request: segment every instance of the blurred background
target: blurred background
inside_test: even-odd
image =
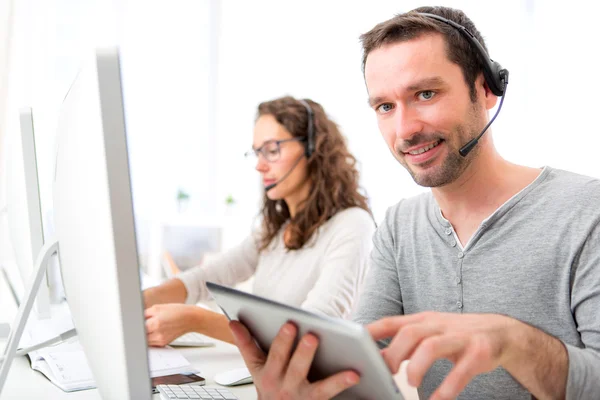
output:
[[[162,275],[162,253],[166,248],[183,267],[195,264],[203,254],[226,250],[244,238],[256,221],[262,195],[259,175],[242,155],[252,146],[252,129],[258,103],[287,94],[319,101],[340,126],[360,164],[362,182],[377,221],[381,222],[387,208],[400,200],[428,189],[418,187],[390,154],[378,131],[374,113],[367,105],[367,95],[362,75],[359,36],[384,19],[430,2],[378,0],[361,1],[191,0],[0,0],[0,207],[6,203],[6,154],[16,151],[18,132],[18,108],[33,107],[40,184],[45,230],[52,231],[52,186],[55,152],[55,130],[60,104],[79,68],[83,55],[97,45],[120,45],[134,204],[141,265],[153,274]],[[498,1],[437,1],[433,4],[463,9],[483,33],[492,57],[511,71],[505,106],[492,128],[498,151],[511,161],[535,167],[548,165],[600,178],[600,129],[596,122],[600,89],[595,60],[598,50],[595,18],[600,5],[584,0],[559,1],[513,0]],[[4,211],[0,219],[0,263],[11,265],[10,241]]]

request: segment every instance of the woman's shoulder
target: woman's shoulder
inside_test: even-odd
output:
[[[329,227],[336,230],[341,229],[343,230],[348,229],[356,230],[357,229],[363,229],[368,231],[375,230],[376,225],[372,216],[369,212],[362,208],[358,207],[350,207],[336,213],[328,222]]]

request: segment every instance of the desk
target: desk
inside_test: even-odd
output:
[[[77,400],[97,400],[102,399],[96,389],[67,393],[63,391],[50,382],[45,376],[31,368],[27,357],[22,356],[15,359],[12,364],[1,396],[2,400],[22,399]],[[218,340],[216,346],[204,348],[177,348],[200,373],[206,380],[206,384],[212,386],[218,386],[214,381],[214,376],[219,373],[244,366],[243,360],[236,347]],[[10,301],[7,290],[0,276],[0,321],[12,322],[16,309],[15,303]],[[406,365],[404,364],[395,379],[406,400],[418,400],[418,395],[415,389],[409,386],[406,381],[405,369]],[[250,384],[230,388],[228,389],[242,400],[256,399],[257,397],[254,385]],[[6,341],[0,339],[0,351],[4,349]],[[151,399],[159,400],[161,395],[155,394]]]
[[[30,368],[29,362],[26,357],[19,357],[14,360],[1,396],[2,400],[26,400],[37,399],[60,400],[97,400],[102,399],[96,389],[67,393],[55,386],[42,374]],[[244,366],[243,360],[235,346],[219,341],[215,347],[201,348],[192,348],[180,349],[181,353],[197,368],[201,371],[200,375],[207,379],[206,385],[218,386],[214,381],[214,376],[221,372]],[[407,385],[405,377],[405,364],[395,378],[406,400],[419,400],[415,389]],[[254,385],[250,384],[227,388],[242,400],[256,399],[257,397]],[[160,395],[154,394],[151,399],[156,400],[160,399]],[[4,347],[5,342],[1,342],[0,348]]]
[[[38,399],[61,400],[65,399],[74,400],[97,400],[101,399],[99,392],[95,389],[68,393],[64,392],[53,384],[42,374],[30,368],[29,361],[26,357],[18,357],[13,363],[8,378],[1,396],[2,400],[20,399],[25,400]],[[243,361],[236,347],[220,341],[215,347],[178,349],[200,371],[200,375],[206,378],[206,384],[212,386],[218,386],[213,379],[217,373],[244,366]],[[242,400],[258,398],[253,384],[227,388]],[[160,395],[156,394],[151,399],[156,400],[160,399]],[[0,347],[4,348],[4,341]]]
[[[67,393],[55,386],[42,374],[30,368],[29,362],[26,357],[18,357],[13,363],[1,397],[8,400],[26,400],[37,399],[60,400],[97,400],[102,399],[96,389]],[[201,371],[200,375],[207,379],[206,384],[212,386],[218,386],[214,381],[214,376],[221,372],[244,366],[243,361],[236,347],[220,341],[215,347],[180,349],[183,355],[197,368]],[[418,394],[415,389],[407,385],[405,377],[405,364],[395,378],[406,400],[419,400]],[[257,397],[254,385],[250,384],[227,388],[242,400],[256,399]],[[151,399],[156,400],[160,399],[160,395],[154,394]],[[4,341],[0,346],[0,348],[4,348]]]

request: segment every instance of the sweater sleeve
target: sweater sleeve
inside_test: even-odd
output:
[[[574,266],[571,296],[571,307],[581,338],[581,345],[576,346],[565,344],[568,352],[569,363],[566,399],[597,399],[600,392],[600,249],[600,225],[596,225],[594,229],[587,239],[581,251],[578,261]]]
[[[194,304],[200,301],[208,300],[210,295],[206,286],[207,281],[227,286],[232,286],[247,279],[253,275],[256,269],[259,257],[257,232],[255,232],[248,237],[238,245],[226,252],[206,261],[204,264],[192,268],[183,272],[176,277],[183,282],[187,292],[186,304]]]
[[[401,291],[396,260],[394,253],[394,239],[393,232],[394,216],[392,207],[386,212],[386,216],[383,222],[378,228],[373,239],[373,248],[370,258],[370,269],[366,279],[364,290],[357,309],[353,317],[354,321],[365,325],[384,317],[404,314]]]

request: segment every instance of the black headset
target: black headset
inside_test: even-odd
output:
[[[465,27],[453,21],[435,14],[427,13],[417,13],[417,14],[443,22],[457,29],[475,48],[479,54],[483,65],[483,72],[485,80],[493,94],[497,96],[504,96],[509,73],[507,69],[503,69],[499,63],[491,59],[486,51],[474,35]]]
[[[297,100],[306,108],[308,117],[307,130],[307,144],[305,152],[307,159],[311,157],[315,150],[314,125],[314,116],[313,111],[309,103],[302,99]]]
[[[467,29],[463,26],[455,22],[435,14],[427,13],[416,13],[416,14],[440,21],[453,27],[459,31],[465,38],[469,42],[474,46],[483,64],[483,72],[486,83],[493,94],[502,97],[499,106],[495,114],[479,135],[471,140],[460,148],[459,152],[462,157],[466,157],[477,144],[479,140],[497,117],[501,109],[504,102],[509,73],[507,69],[502,68],[498,62],[492,60],[477,38]]]

